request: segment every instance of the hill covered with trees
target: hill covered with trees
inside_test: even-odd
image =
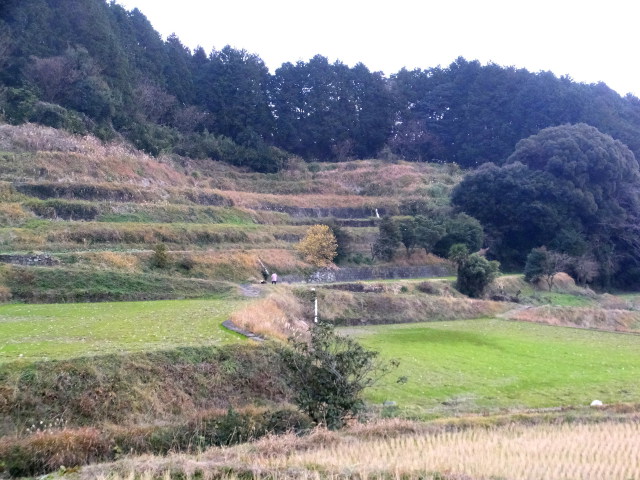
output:
[[[288,154],[296,154],[308,160],[339,161],[349,158],[370,158],[381,154],[413,161],[455,162],[462,166],[476,166],[489,161],[500,163],[512,153],[518,141],[550,126],[584,122],[626,144],[636,156],[640,153],[640,100],[632,96],[622,97],[602,83],[586,85],[546,72],[533,72],[458,58],[450,66],[400,71],[387,77],[360,64],[351,67],[318,55],[305,62],[286,63],[271,74],[259,55],[228,47],[207,51],[200,46],[191,52],[174,34],[164,41],[140,10],[128,11],[116,3],[100,0],[6,0],[0,7],[0,108],[5,120],[12,123],[34,122],[79,133],[90,132],[106,140],[121,135],[150,154],[171,153],[200,158],[212,158],[270,173],[282,167]]]
[[[112,148],[98,162],[82,160],[67,146],[52,148],[78,169],[73,179],[48,159],[14,156],[50,150],[39,144],[20,149],[6,140],[3,180],[36,185],[16,185],[22,194],[48,200],[90,201],[87,185],[98,179],[109,184],[101,189],[102,200],[112,199],[113,181],[205,189],[202,199],[178,190],[166,194],[190,203],[277,211],[292,216],[325,206],[335,214],[338,207],[363,208],[364,217],[379,209],[382,214],[411,217],[394,219],[398,239],[385,246],[368,232],[360,237],[358,252],[389,261],[402,243],[408,254],[417,247],[445,258],[458,237],[459,225],[473,226],[470,252],[483,246],[507,268],[522,268],[531,249],[543,247],[575,258],[574,268],[586,267],[591,278],[607,286],[614,277],[620,285],[640,283],[640,255],[634,226],[639,214],[640,99],[630,95],[622,97],[602,83],[586,85],[548,72],[533,72],[458,58],[450,66],[401,71],[388,76],[370,70],[362,63],[352,66],[317,55],[307,61],[284,64],[271,73],[257,54],[229,47],[189,50],[175,34],[164,40],[140,11],[102,0],[7,0],[0,5],[0,121],[15,124],[36,123],[78,134],[96,136],[108,146],[125,141],[161,161],[158,167],[148,158],[144,167],[133,168],[127,159],[114,163]],[[456,164],[471,172],[453,194],[453,208],[448,207],[448,194],[453,185],[429,177],[430,168],[391,167],[389,161]],[[399,177],[371,176],[381,163],[349,166],[338,162],[374,158],[387,163],[383,170]],[[340,170],[340,187],[318,184],[320,176]],[[327,193],[327,188],[338,195],[355,194],[346,204],[344,197],[308,199],[308,193]],[[360,218],[360,224],[351,219],[349,228],[373,228],[378,219]],[[38,139],[45,129],[5,131],[21,138],[31,130]],[[83,175],[83,188],[50,184],[63,180],[75,185]],[[23,224],[34,207],[20,204]],[[172,177],[156,181],[147,170]],[[103,218],[93,210],[80,218]],[[219,160],[241,169],[236,171],[211,160]],[[458,175],[458,167],[451,164],[447,174]],[[127,202],[137,198],[125,186]],[[301,194],[295,200],[270,197]],[[254,175],[280,173],[270,178],[250,176]],[[257,223],[275,223],[260,216]]]

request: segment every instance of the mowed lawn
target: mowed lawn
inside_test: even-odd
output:
[[[30,305],[0,305],[0,364],[21,359],[28,360],[60,359],[81,356],[146,350],[169,349],[181,346],[201,346],[241,341],[242,337],[225,329],[221,324],[244,301],[226,298],[213,299],[63,304]]]
[[[640,402],[640,336],[583,330],[493,319],[480,319],[429,323],[353,328],[346,330],[369,348],[379,351],[384,359],[400,359],[400,367],[366,395],[369,401],[378,405],[387,400],[397,402],[399,409],[406,414],[427,417],[460,412],[495,412],[505,408],[536,408],[575,405],[589,405],[594,398],[607,403]],[[408,383],[399,386],[394,380],[402,374],[408,377]]]

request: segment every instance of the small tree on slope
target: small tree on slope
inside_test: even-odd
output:
[[[312,328],[310,342],[291,340],[291,348],[282,350],[285,364],[289,369],[289,382],[295,393],[294,403],[317,424],[323,424],[332,429],[341,428],[347,419],[354,416],[363,409],[364,403],[361,397],[363,391],[389,372],[392,367],[396,367],[397,363],[386,364],[378,361],[378,352],[367,350],[353,339],[336,334],[332,324],[320,323]]]

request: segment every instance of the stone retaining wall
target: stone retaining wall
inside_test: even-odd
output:
[[[5,263],[27,266],[52,266],[57,265],[60,263],[58,259],[46,254],[16,255],[18,254],[10,255],[6,254],[4,255],[0,255],[0,262]]]
[[[453,268],[446,265],[433,265],[429,266],[401,266],[403,267],[392,266],[358,267],[333,269],[324,269],[317,271],[306,277],[299,275],[281,275],[281,281],[291,283],[321,283],[344,282],[374,280],[421,278],[427,278],[449,276],[455,274]]]
[[[370,217],[375,217],[384,215],[390,210],[385,207],[378,207],[376,216],[376,208],[362,207],[319,207],[311,208],[291,206],[280,205],[269,203],[263,203],[257,208],[260,210],[266,210],[279,212],[288,214],[292,217],[297,218],[304,218],[308,217],[315,218],[326,218],[330,217],[346,219],[367,219]]]

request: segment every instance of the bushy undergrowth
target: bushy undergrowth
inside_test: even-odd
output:
[[[181,423],[128,427],[109,425],[102,428],[88,427],[43,430],[27,436],[3,437],[0,441],[0,458],[4,458],[4,467],[11,476],[30,476],[92,463],[116,460],[124,454],[133,455],[147,454],[164,455],[171,453],[196,453],[213,446],[228,446],[255,440],[268,435],[307,431],[313,426],[307,417],[292,408],[265,408],[248,407],[236,409],[220,410],[207,410]]]
[[[178,350],[41,362],[31,364],[13,363],[0,366],[0,410],[3,420],[0,424],[0,457],[11,475],[31,475],[91,462],[111,460],[125,453],[143,453],[194,452],[213,445],[229,445],[257,438],[268,433],[306,430],[311,425],[307,417],[286,406],[291,393],[285,379],[281,356],[271,345],[245,345],[217,347],[183,348]]]
[[[0,366],[0,412],[3,418],[0,427],[4,435],[25,431],[29,426],[64,418],[66,427],[94,426],[109,422],[124,425],[142,424],[162,420],[167,421],[191,415],[195,412],[208,409],[238,407],[262,403],[287,401],[289,391],[283,379],[280,357],[274,348],[269,345],[234,344],[220,347],[191,347],[174,350],[123,355],[112,355],[32,363],[16,362]]]

